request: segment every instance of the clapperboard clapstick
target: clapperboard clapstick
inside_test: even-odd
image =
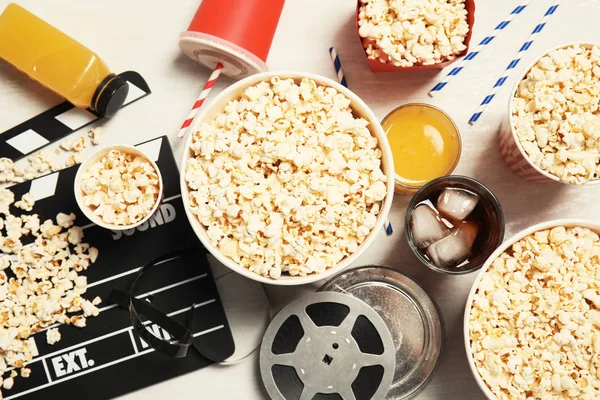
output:
[[[14,161],[18,160],[92,123],[103,118],[89,109],[76,108],[73,104],[66,101],[0,134],[0,157],[6,157]],[[139,73],[132,71],[128,71],[119,75],[129,83],[129,93],[123,107],[149,95],[151,91],[147,83]]]
[[[125,231],[110,231],[92,224],[77,207],[73,187],[78,165],[9,187],[17,198],[30,191],[36,200],[32,213],[38,214],[41,220],[54,219],[59,212],[76,213],[76,223],[84,229],[84,241],[98,248],[99,256],[95,264],[83,273],[87,277],[88,285],[85,297],[91,300],[97,296],[102,299],[99,316],[88,319],[86,328],[80,330],[68,325],[60,328],[62,340],[51,346],[46,341],[45,332],[36,333],[30,338],[37,353],[28,364],[32,377],[15,382],[14,388],[4,393],[7,400],[31,400],[39,398],[73,400],[99,400],[116,397],[205,367],[233,355],[235,347],[228,321],[204,250],[200,253],[172,254],[180,248],[200,248],[200,244],[186,217],[179,184],[179,172],[167,136],[162,136],[137,145],[157,164],[164,178],[164,194],[162,204],[149,221],[137,228]],[[159,339],[150,344],[139,333],[139,326],[132,326],[129,312],[111,301],[111,294],[115,288],[130,295],[132,289],[136,298],[151,305],[172,320],[168,326],[161,318],[153,318],[144,309],[138,308],[144,327]],[[190,348],[183,358],[172,358],[155,349],[152,345],[167,343],[178,339]],[[184,333],[194,338],[180,338],[173,322],[183,326]],[[142,267],[149,264],[154,266],[144,269],[144,277],[132,287]],[[22,209],[10,208],[15,216],[21,215]]]

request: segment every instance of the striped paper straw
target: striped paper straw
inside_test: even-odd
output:
[[[472,60],[503,31],[507,28],[511,21],[525,10],[531,0],[524,0],[521,5],[517,6],[510,14],[509,16],[495,27],[494,31],[483,39],[474,50],[470,52],[461,60],[458,63],[448,74],[444,79],[435,85],[429,93],[432,98],[436,93],[441,91],[450,81],[462,71],[468,62]]]
[[[521,60],[521,55],[529,49],[533,43],[536,37],[544,28],[547,22],[552,15],[554,15],[562,0],[555,0],[553,5],[548,9],[540,23],[535,28],[528,39],[519,50],[516,58],[512,60],[506,69],[502,77],[496,82],[491,91],[484,99],[477,110],[472,116],[469,122],[472,125],[478,121],[487,107],[493,100],[496,94],[505,83],[512,72],[517,66]]]
[[[348,86],[341,64],[339,57],[334,47],[330,47],[329,52],[335,69],[338,81],[342,85],[347,88]]]
[[[202,105],[216,82],[223,68],[223,63],[218,63],[215,67],[198,98],[194,104],[187,117],[180,128],[178,136],[179,138],[183,138],[187,132],[188,128],[192,123],[199,109]]]
[[[337,78],[339,83],[345,87],[348,87],[339,57],[334,47],[330,47],[329,51],[336,73]],[[384,226],[386,233],[389,237],[393,232],[393,228],[389,220],[390,219],[386,219]]]

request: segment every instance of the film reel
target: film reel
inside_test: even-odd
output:
[[[378,266],[365,266],[344,271],[333,277],[320,288],[319,292],[338,292],[347,294],[363,301],[379,314],[388,327],[395,346],[395,371],[392,384],[385,398],[389,400],[409,399],[417,395],[425,387],[432,377],[438,365],[443,346],[444,338],[443,324],[436,305],[424,289],[413,279],[394,269]]]
[[[270,397],[275,400],[313,400],[326,399],[359,400],[382,399],[389,390],[395,370],[395,349],[390,332],[381,317],[365,303],[351,296],[332,292],[322,292],[313,294],[293,302],[280,311],[271,322],[264,336],[260,353],[260,368],[263,382]]]

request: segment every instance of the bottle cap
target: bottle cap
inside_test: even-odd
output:
[[[105,117],[112,117],[123,105],[127,97],[129,90],[129,85],[124,79],[114,74],[110,74],[99,84],[92,99],[91,108],[102,116]]]

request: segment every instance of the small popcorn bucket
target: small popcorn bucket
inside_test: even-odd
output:
[[[514,84],[509,97],[507,112],[499,132],[499,148],[504,160],[511,170],[520,177],[526,180],[543,183],[552,182],[557,182],[565,184],[571,184],[561,180],[558,176],[548,173],[533,163],[523,148],[519,140],[514,126],[513,115],[513,100],[520,82],[526,77],[529,72],[538,62],[542,58],[549,53],[555,50],[576,45],[592,45],[587,43],[568,43],[570,44],[561,45],[546,51],[525,68]],[[600,184],[600,180],[595,180],[584,183],[584,185],[589,185]]]
[[[384,63],[378,60],[370,59],[364,51],[364,53],[368,63],[372,72],[395,72],[413,70],[439,70],[443,69],[468,53],[475,20],[475,0],[466,0],[465,5],[467,12],[467,22],[469,26],[469,32],[465,40],[466,49],[452,60],[451,60],[430,65],[417,65],[409,67],[397,66],[391,63]],[[359,27],[359,15],[361,0],[357,0],[356,15],[356,31],[361,46],[364,50],[362,39],[358,33]]]
[[[106,229],[114,231],[123,231],[132,230],[147,222],[156,212],[162,203],[164,198],[164,187],[163,180],[160,169],[153,158],[144,151],[139,148],[125,144],[118,144],[105,146],[97,150],[90,155],[81,164],[77,170],[74,185],[75,196],[76,202],[83,214],[88,219],[94,224]],[[92,164],[106,156],[112,150],[118,150],[125,153],[129,153],[146,159],[153,167],[158,177],[158,196],[154,205],[147,215],[139,221],[128,225],[117,225],[104,222],[102,218],[93,213],[92,208],[86,205],[84,201],[84,195],[82,187],[83,176]]]

